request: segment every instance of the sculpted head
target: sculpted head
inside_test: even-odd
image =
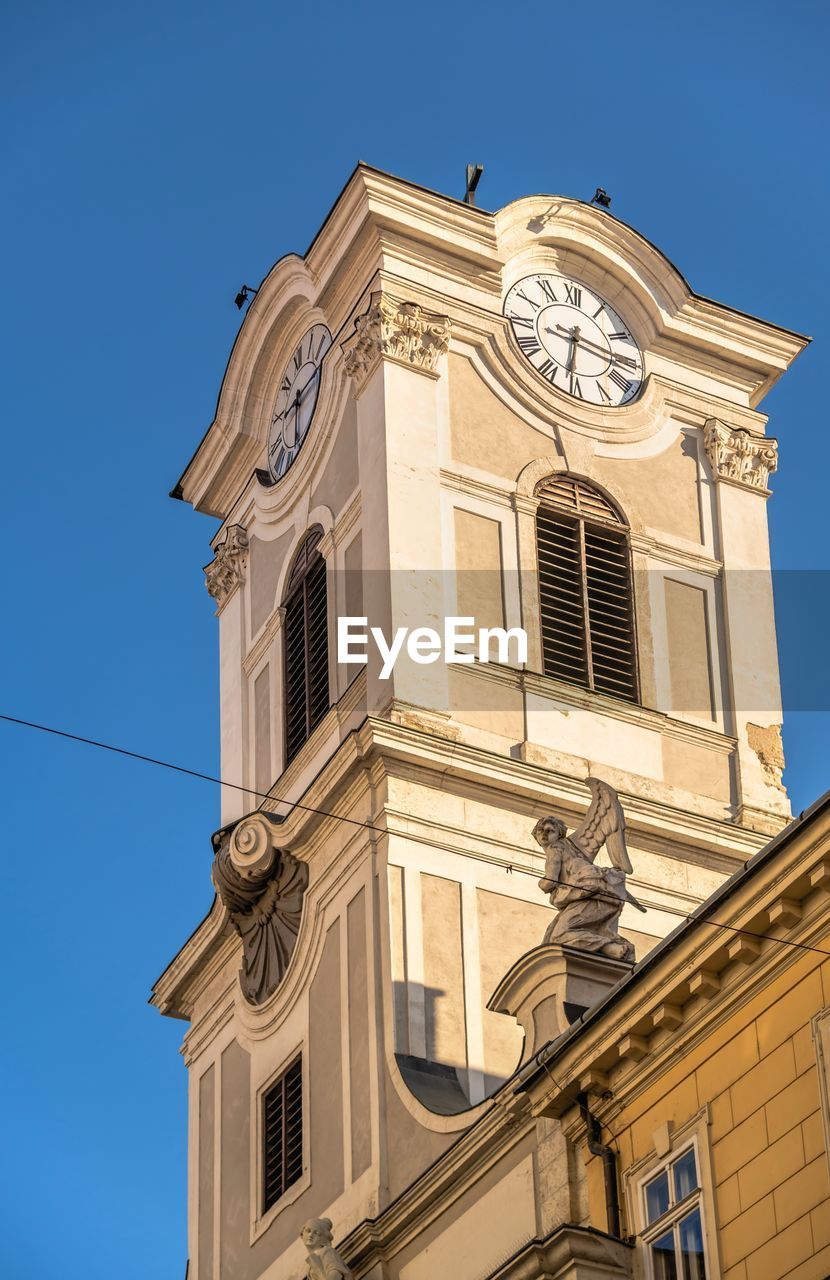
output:
[[[543,848],[555,843],[565,837],[567,830],[566,823],[551,814],[540,819],[533,828],[532,835],[536,842]]]
[[[332,1221],[326,1218],[308,1220],[301,1229],[301,1237],[307,1249],[312,1250],[319,1249],[332,1244]]]

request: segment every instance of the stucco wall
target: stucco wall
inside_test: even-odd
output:
[[[698,1157],[710,1161],[722,1280],[822,1280],[830,1269],[830,1184],[825,1129],[820,1106],[816,1053],[810,1026],[812,1017],[830,1002],[830,963],[817,954],[806,954],[688,1053],[614,1121],[623,1172],[651,1154],[660,1126],[681,1127],[702,1108],[709,1107],[708,1146]],[[590,1177],[592,1221],[604,1221],[604,1197],[599,1161],[591,1160]]]

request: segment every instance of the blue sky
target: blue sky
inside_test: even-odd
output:
[[[460,195],[466,161],[485,163],[479,203],[490,209],[537,190],[589,199],[598,183],[613,195],[613,211],[661,247],[700,292],[815,337],[814,343],[765,403],[782,450],[770,511],[776,566],[815,572],[830,567],[826,519],[827,429],[827,6],[817,3],[575,4],[367,4],[54,3],[7,5],[1,29],[5,144],[2,489],[5,541],[1,711],[121,744],[211,773],[218,769],[216,622],[201,577],[215,523],[166,496],[212,416],[222,371],[240,319],[231,299],[242,281],[256,284],[282,253],[305,249],[358,158],[439,190]],[[150,984],[211,903],[209,834],[218,824],[217,792],[208,784],[0,723],[5,859],[4,1229],[0,1238],[0,1270],[7,1279],[183,1280],[185,1263],[185,1069],[176,1051],[185,1028],[146,1006]],[[785,679],[825,681],[819,709],[787,715],[788,782],[796,812],[830,786],[823,575],[805,572],[783,619]],[[811,601],[808,642],[797,619]]]

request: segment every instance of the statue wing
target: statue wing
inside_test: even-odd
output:
[[[592,793],[592,802],[583,821],[570,838],[593,863],[601,847],[606,844],[613,867],[629,873],[633,870],[626,846],[624,813],[616,792],[610,785],[596,778],[588,778],[587,783]]]

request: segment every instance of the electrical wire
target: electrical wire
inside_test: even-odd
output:
[[[338,821],[381,834],[398,834],[372,823],[327,811],[295,801],[282,800],[244,785],[230,782],[209,774],[109,743],[0,712],[0,721],[38,731],[70,741],[90,746],[218,785],[228,787],[274,803],[289,806],[289,813],[295,809]],[[653,909],[676,915],[687,920],[695,920],[701,923],[756,939],[776,942],[798,949],[830,957],[830,951],[786,938],[745,929],[710,920],[699,911],[688,913],[662,905]],[[505,868],[510,874],[514,871],[537,877],[537,873],[531,868],[516,867],[510,864]],[[406,833],[405,838],[433,846],[436,842]],[[560,887],[580,889],[584,887],[559,880]]]

